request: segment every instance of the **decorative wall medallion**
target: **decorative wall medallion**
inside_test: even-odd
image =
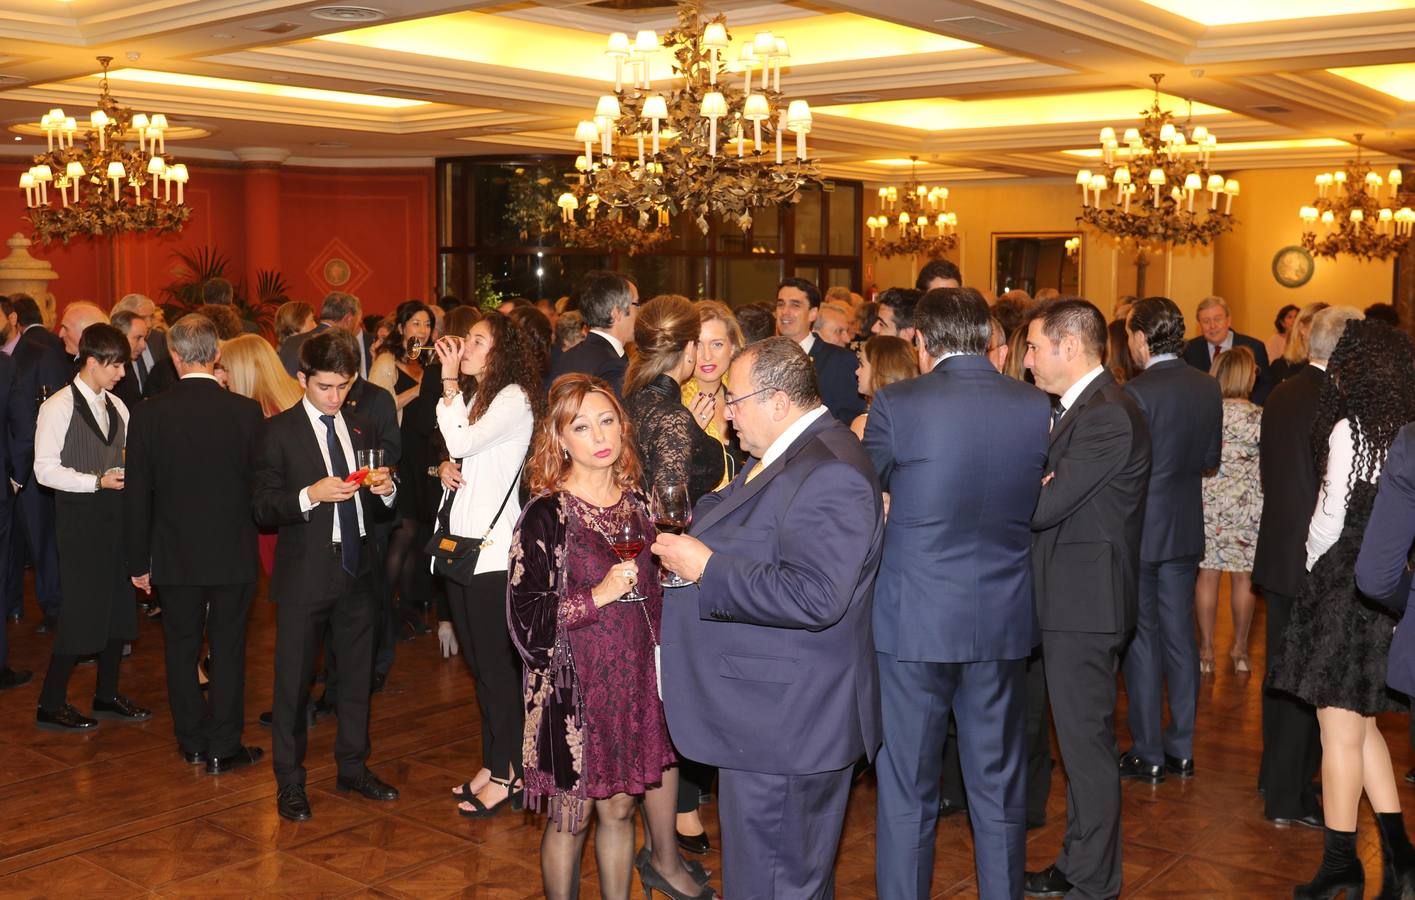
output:
[[[1307,249],[1299,245],[1290,245],[1279,250],[1275,255],[1272,262],[1273,277],[1281,285],[1288,288],[1297,288],[1306,284],[1312,277],[1315,267],[1314,259]]]
[[[350,268],[347,262],[340,258],[331,258],[325,263],[323,272],[325,281],[332,286],[338,287],[347,283],[350,277]]]
[[[348,245],[337,237],[331,239],[310,261],[306,273],[319,290],[337,290],[349,293],[356,293],[372,274],[372,268]]]

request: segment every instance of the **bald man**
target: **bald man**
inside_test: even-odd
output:
[[[80,337],[85,329],[91,325],[99,323],[108,324],[110,320],[107,313],[95,304],[87,301],[75,301],[66,306],[59,328],[59,336],[63,340],[66,353],[72,358],[77,357]]]
[[[848,347],[851,337],[850,326],[851,316],[836,303],[823,303],[814,326],[815,333],[823,340],[838,347]]]

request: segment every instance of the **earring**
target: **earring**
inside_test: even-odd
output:
[[[562,450],[563,458],[567,460],[569,459],[568,449],[562,446]]]

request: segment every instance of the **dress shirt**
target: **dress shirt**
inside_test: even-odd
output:
[[[933,359],[929,367],[930,373],[939,364],[945,360],[953,357],[967,355],[961,352],[945,352],[945,353],[936,358]]]
[[[181,376],[181,380],[199,378],[203,378],[219,382],[213,374],[202,372],[192,372]]]
[[[810,332],[805,339],[803,339],[798,343],[807,354],[809,354],[814,345],[816,338],[815,332]]]
[[[301,402],[314,430],[327,473],[334,475],[330,457],[327,438],[328,430],[321,418],[323,414],[305,397]],[[349,473],[357,472],[356,459],[351,438],[346,421],[341,412],[334,416],[335,431],[345,456]],[[307,514],[319,503],[309,498],[309,487],[304,487],[299,491],[299,501],[301,512]],[[367,535],[363,506],[356,493],[354,498],[361,538]],[[339,519],[336,514],[333,518],[331,542],[337,543],[341,542]],[[392,506],[394,493],[381,498],[385,505]]]
[[[1347,500],[1347,488],[1355,463],[1355,443],[1352,425],[1349,419],[1341,419],[1333,427],[1328,443],[1329,449],[1326,471],[1323,476],[1318,498],[1309,526],[1309,532],[1306,543],[1306,568],[1309,572],[1321,556],[1337,542],[1344,528]],[[1381,462],[1377,462],[1371,477],[1373,481],[1379,478]]]
[[[1232,349],[1234,341],[1234,333],[1230,328],[1223,342],[1220,343],[1215,351],[1215,345],[1205,339],[1206,345],[1209,351],[1210,363],[1220,353]]]
[[[623,343],[607,330],[595,328],[596,329],[590,329],[591,333],[598,334],[611,344],[617,355],[621,358],[625,356],[625,349]]]
[[[771,443],[761,458],[757,467],[758,471],[763,470],[773,462],[817,419],[824,415],[828,414],[828,410],[823,404],[804,414],[787,428],[781,435]]]
[[[92,493],[98,490],[94,472],[83,473],[63,465],[60,458],[74,412],[72,391],[65,389],[57,392],[41,405],[36,425],[34,473],[39,483],[56,490],[72,493]],[[73,381],[105,434],[110,433],[106,400],[111,400],[126,426],[129,418],[128,409],[119,398],[107,392],[95,393],[77,376]]]
[[[1174,353],[1161,353],[1163,354],[1152,355],[1149,359],[1145,366],[1146,370],[1158,363],[1178,359],[1178,355]]]
[[[23,333],[23,329],[17,328],[9,340],[4,345],[0,345],[0,351],[7,355],[12,355],[15,348]]]
[[[1097,366],[1084,375],[1063,393],[1059,399],[1059,403],[1063,410],[1062,417],[1068,412],[1081,394],[1095,378],[1102,374],[1105,370],[1104,366]]]

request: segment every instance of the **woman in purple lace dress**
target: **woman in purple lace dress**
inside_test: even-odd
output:
[[[674,830],[678,775],[657,686],[656,654],[663,601],[658,569],[649,550],[655,529],[642,497],[634,492],[641,474],[623,411],[608,384],[586,375],[565,375],[551,387],[549,413],[538,426],[528,467],[533,500],[524,509],[511,545],[507,621],[525,664],[524,780],[526,805],[549,816],[540,852],[545,894],[553,900],[577,895],[578,865],[591,813],[599,815],[595,851],[603,897],[627,898],[634,865],[644,883],[672,897],[713,897],[700,866],[689,868],[678,854]],[[643,796],[653,847],[635,859],[632,816],[638,796]],[[644,545],[636,557],[622,562],[613,548],[620,524],[633,522]],[[623,600],[636,589],[645,599]]]

